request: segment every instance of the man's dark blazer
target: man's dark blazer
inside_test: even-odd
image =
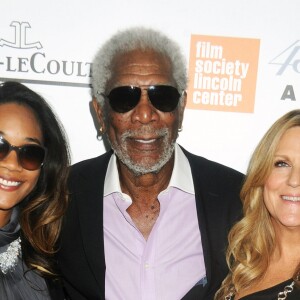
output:
[[[69,207],[65,217],[61,238],[60,250],[58,254],[58,260],[63,275],[65,287],[72,300],[95,299],[105,299],[105,262],[103,228],[103,190],[107,167],[112,152],[110,151],[98,157],[75,164],[71,169],[69,181],[70,199]],[[228,271],[225,259],[225,252],[227,241],[227,235],[230,228],[241,215],[241,204],[239,196],[243,175],[234,170],[190,153],[183,149],[190,163],[193,178],[198,218],[201,235],[207,279],[208,283],[204,286],[197,285],[182,299],[187,300],[208,300],[212,298]],[[127,300],[140,300],[138,299],[123,299]]]

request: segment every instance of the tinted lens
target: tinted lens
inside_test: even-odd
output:
[[[31,170],[35,170],[40,168],[44,160],[45,156],[45,149],[37,145],[27,145],[22,147],[21,147],[19,151],[19,161],[21,165],[24,169]]]
[[[148,90],[148,95],[151,102],[154,107],[159,110],[163,112],[170,112],[176,109],[177,106],[180,98],[180,95],[178,91],[175,87],[162,85],[160,86],[150,86]]]
[[[8,153],[10,148],[8,143],[3,139],[0,139],[0,160],[4,159],[6,157]]]
[[[118,87],[113,89],[111,91],[107,97],[108,97],[111,108],[115,111],[120,113],[124,113],[129,111],[133,109],[138,103],[140,99],[141,93],[141,92],[140,88],[131,86],[121,86],[123,87]]]

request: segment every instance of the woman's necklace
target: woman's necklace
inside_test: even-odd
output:
[[[283,291],[278,293],[278,300],[285,300],[287,297],[288,293],[291,293],[293,291],[295,282],[294,281],[289,285],[285,286]]]
[[[18,259],[19,254],[20,256],[21,248],[21,243],[20,236],[19,238],[10,243],[6,251],[5,252],[0,254],[0,271],[4,274],[5,274],[9,271],[11,271],[16,267]]]
[[[292,283],[286,286],[285,286],[283,291],[278,293],[278,298],[276,299],[281,300],[285,300],[287,298],[288,294],[292,292],[293,291],[295,282],[293,281]],[[233,299],[234,294],[235,294],[234,292],[230,292],[229,294],[225,296],[225,300],[229,300]]]

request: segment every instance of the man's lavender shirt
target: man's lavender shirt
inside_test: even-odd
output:
[[[120,299],[141,300],[172,300],[181,299],[193,286],[202,281],[206,274],[204,262],[201,238],[197,216],[194,189],[189,162],[178,145],[176,145],[173,173],[168,187],[157,196],[160,203],[160,214],[147,240],[146,241],[134,224],[126,209],[131,205],[132,201],[128,195],[121,192],[115,154],[111,156],[106,175],[104,189],[104,237],[106,272],[105,283],[105,299],[110,300]]]

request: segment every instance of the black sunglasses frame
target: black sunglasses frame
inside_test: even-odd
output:
[[[112,109],[116,112],[121,113],[125,113],[130,111],[136,107],[140,101],[141,97],[142,90],[146,90],[148,98],[151,103],[153,107],[163,112],[170,112],[174,111],[177,107],[183,94],[183,91],[181,95],[175,87],[167,85],[152,85],[146,88],[142,88],[137,86],[128,85],[130,86],[120,86],[112,89],[108,95],[102,94],[108,101]]]
[[[0,161],[1,161],[7,157],[12,150],[16,151],[17,155],[18,162],[22,167],[23,168],[27,170],[32,171],[39,169],[42,167],[46,157],[47,152],[47,148],[43,146],[36,144],[27,144],[20,146],[15,146],[10,144],[6,139],[1,136],[0,137]],[[41,160],[38,156],[36,161],[33,159],[34,157],[30,155],[26,158],[26,154],[28,155],[28,151],[25,151],[29,149],[41,150],[44,152],[40,155],[42,159]],[[6,146],[7,148],[7,153],[5,153],[2,158],[2,146]],[[28,165],[32,165],[31,167]]]

